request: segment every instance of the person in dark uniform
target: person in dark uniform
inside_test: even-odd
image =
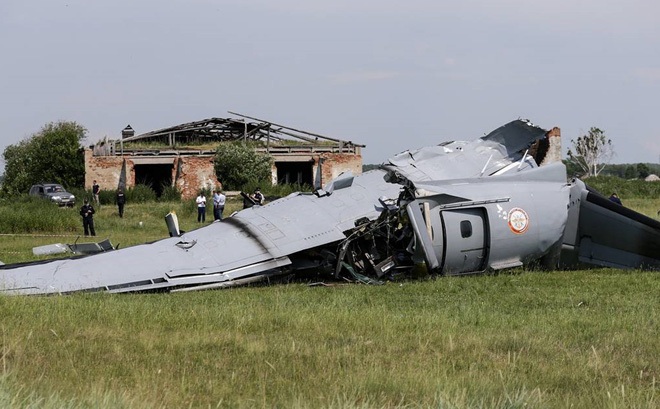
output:
[[[84,204],[80,210],[80,214],[82,217],[84,232],[85,236],[89,236],[91,232],[91,236],[96,236],[94,226],[93,216],[95,212],[94,207],[90,204],[88,199],[84,199]]]
[[[609,198],[609,200],[620,205],[622,205],[622,203],[620,199],[617,194],[617,193],[614,192]]]
[[[252,198],[256,204],[261,205],[263,205],[264,201],[264,197],[262,193],[261,192],[259,187],[258,186],[255,190],[254,195],[253,193]]]
[[[124,207],[126,200],[125,195],[122,188],[117,189],[116,199],[116,203],[118,207],[118,210],[120,218],[123,218],[124,208]]]

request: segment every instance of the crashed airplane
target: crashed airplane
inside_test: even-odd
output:
[[[181,234],[169,219],[171,237],[151,243],[82,257],[0,266],[0,294],[62,294],[83,291],[131,292],[203,290],[292,277],[305,277],[312,281],[338,280],[371,283],[422,275],[455,275],[480,273],[530,265],[551,269],[593,266],[660,269],[660,222],[611,202],[577,179],[567,182],[565,166],[559,161],[547,163],[549,132],[524,120],[515,120],[474,141],[454,141],[397,154],[378,169],[355,176],[344,174],[312,193],[295,193],[262,206],[255,206],[204,227]]]

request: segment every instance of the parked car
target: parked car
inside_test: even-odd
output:
[[[34,184],[30,189],[29,194],[33,196],[36,196],[48,199],[60,206],[66,206],[71,207],[75,206],[75,196],[67,191],[62,185],[53,183]]]

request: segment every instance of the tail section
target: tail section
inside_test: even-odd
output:
[[[580,181],[576,181],[571,193],[571,199],[569,211],[569,220],[564,236],[561,260],[562,268],[573,268],[583,264],[621,268],[660,269],[660,222],[625,207],[612,202]]]

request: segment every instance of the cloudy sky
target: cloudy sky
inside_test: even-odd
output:
[[[1,0],[0,11],[0,151],[38,131],[46,123],[60,120],[75,121],[88,128],[88,144],[106,137],[117,138],[128,123],[139,133],[210,117],[226,117],[233,111],[364,145],[364,163],[378,163],[403,150],[455,139],[472,139],[516,118],[526,118],[544,128],[561,127],[565,150],[569,142],[596,126],[612,139],[616,154],[613,163],[660,162],[660,3],[656,0],[497,0],[434,1],[430,0],[254,0]]]

